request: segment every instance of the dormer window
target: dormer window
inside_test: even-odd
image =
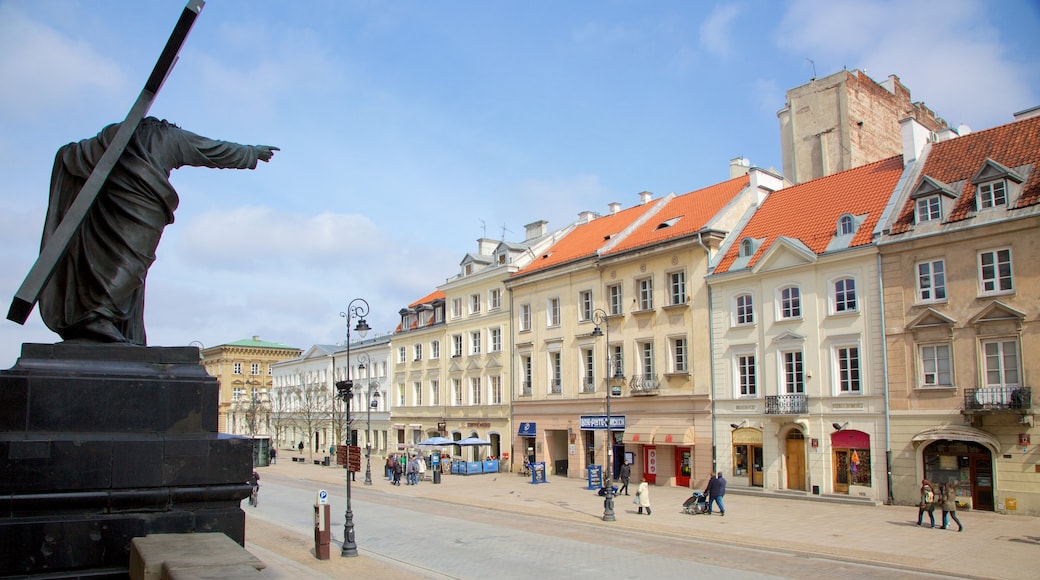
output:
[[[979,210],[989,209],[997,207],[1003,207],[1007,205],[1007,195],[1006,184],[1004,180],[1001,180],[993,182],[980,184],[978,187],[977,200]]]
[[[943,197],[953,200],[957,199],[957,193],[944,183],[926,175],[922,178],[921,182],[911,196],[914,203],[915,213],[915,223],[919,224],[929,221],[940,221],[943,216]]]
[[[740,244],[739,257],[750,257],[754,252],[754,242],[750,239],[743,239]]]
[[[923,197],[916,200],[916,222],[920,223],[928,221],[939,220],[941,217],[941,201],[939,195],[931,195],[933,196]]]
[[[841,216],[838,221],[837,231],[839,236],[852,235],[855,230],[855,221],[851,215],[846,214]]]
[[[1007,208],[1010,200],[1018,191],[1018,186],[1024,182],[1024,177],[1015,170],[1007,167],[991,159],[986,159],[981,168],[973,177],[971,181],[976,187],[976,210],[979,211],[996,208]]]
[[[464,267],[464,275],[468,276],[472,274],[473,272],[473,268],[472,264],[466,264]]]

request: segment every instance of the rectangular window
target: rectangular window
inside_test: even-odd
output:
[[[233,374],[236,375],[241,375],[242,373],[242,363],[240,362],[237,362],[233,363]]]
[[[756,354],[742,354],[737,356],[736,363],[737,363],[738,391],[739,396],[746,396],[750,397],[757,396],[757,379]]]
[[[463,305],[462,298],[454,298],[452,301],[452,309],[451,314],[452,318],[460,318],[463,314]]]
[[[834,309],[836,313],[856,312],[857,308],[857,300],[855,284],[855,280],[851,278],[844,278],[835,282],[834,287]]]
[[[743,294],[735,297],[735,321],[737,325],[746,325],[754,323],[754,316],[752,294]]]
[[[402,407],[406,405],[406,391],[404,383],[399,383],[397,386],[397,406]]]
[[[562,358],[560,352],[549,352],[551,374],[550,383],[550,392],[554,394],[558,394],[562,393]]]
[[[587,393],[595,392],[595,359],[593,349],[581,349],[581,361],[582,375],[581,380],[582,388],[582,392]]]
[[[400,364],[406,363],[406,347],[402,346],[398,348],[398,358],[397,362]]]
[[[801,318],[800,295],[800,289],[797,287],[787,287],[780,290],[780,319],[788,319]]]
[[[837,347],[836,352],[839,393],[861,393],[860,363],[859,352],[858,347],[852,346],[847,347]]]
[[[643,278],[637,281],[638,303],[640,310],[651,310],[654,308],[653,301],[653,285],[652,278]]]
[[[579,294],[579,321],[588,321],[592,319],[593,313],[593,300],[591,291],[581,291]]]
[[[529,304],[521,304],[519,310],[519,327],[520,331],[531,331],[531,308]]]
[[[610,371],[613,373],[609,376],[615,378],[620,378],[624,377],[623,348],[621,345],[614,345],[611,349],[612,353],[609,361]]]
[[[463,400],[462,384],[460,379],[452,379],[452,406],[462,406]]]
[[[980,279],[982,292],[986,294],[1008,292],[1013,289],[1010,249],[1001,249],[992,251],[980,252],[979,257]]]
[[[502,392],[502,381],[500,375],[495,375],[490,377],[489,378],[489,396],[490,400],[489,403],[493,405],[500,405],[503,403]]]
[[[501,329],[496,327],[489,329],[489,352],[502,352],[502,346]]]
[[[952,378],[950,349],[949,345],[922,345],[919,350],[921,362],[921,375],[920,385],[924,387],[953,387]]]
[[[669,297],[671,305],[678,305],[685,304],[687,299],[686,296],[685,271],[672,272],[669,276]]]
[[[453,345],[452,348],[452,357],[461,357],[463,352],[463,337],[460,333],[452,336]]]
[[[481,354],[482,350],[482,345],[481,343],[482,335],[481,331],[474,331],[470,333],[471,341],[471,355],[477,355]]]
[[[418,343],[413,346],[414,354],[414,361],[418,361],[422,360],[422,343]]]
[[[782,353],[784,384],[786,394],[795,394],[804,393],[804,372],[803,353],[800,351],[787,351]]]
[[[438,340],[431,341],[431,359],[440,359],[440,344]]]
[[[501,289],[497,288],[489,290],[489,310],[497,310],[501,309],[502,305],[501,300],[502,296]]]
[[[639,359],[641,374],[648,376],[655,374],[654,363],[653,342],[645,342],[639,344],[640,361]]]
[[[688,364],[687,341],[683,336],[679,338],[673,338],[672,343],[673,372],[680,373],[684,373],[688,371]]]
[[[260,367],[259,363],[252,363],[251,366],[251,375],[255,376],[260,374]]]
[[[476,406],[482,405],[481,378],[479,377],[470,377],[471,389],[471,405]]]
[[[608,288],[609,311],[611,315],[619,315],[623,313],[622,288],[622,284],[612,284]]]
[[[480,294],[471,294],[470,297],[470,315],[481,313],[481,298]]]
[[[547,309],[547,325],[550,327],[559,326],[560,322],[560,299],[555,297],[548,300]]]
[[[440,406],[439,387],[439,380],[431,380],[430,385],[430,400],[432,406]]]
[[[422,392],[422,382],[418,381],[413,382],[414,406],[422,406],[422,399],[423,401]]]
[[[532,396],[532,383],[533,379],[532,368],[532,360],[531,356],[521,356],[521,371],[523,379],[522,390],[522,395],[527,396]]]
[[[916,222],[921,223],[927,221],[937,220],[941,218],[941,205],[939,195],[935,195],[917,199],[916,204]]]
[[[1007,196],[1004,181],[997,181],[997,182],[982,184],[978,186],[978,195],[979,209],[987,209],[1007,205]]]
[[[946,300],[945,275],[944,259],[930,261],[917,264],[917,275],[918,297],[920,302],[932,302]]]
[[[1019,364],[1016,340],[1002,340],[1000,341],[988,341],[983,343],[983,352],[985,359],[985,381],[987,387],[1015,387],[1020,385]]]

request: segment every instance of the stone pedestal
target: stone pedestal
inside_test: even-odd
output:
[[[199,363],[199,350],[192,347],[168,348],[62,343],[53,345],[24,344],[17,365],[0,373],[0,576],[40,576],[127,577],[132,538],[158,533],[222,532],[240,544],[244,544],[244,516],[239,502],[251,492],[247,481],[252,469],[252,443],[249,439],[217,434],[218,384]]]

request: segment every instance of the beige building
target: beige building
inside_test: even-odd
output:
[[[910,92],[894,74],[880,84],[858,70],[843,70],[787,91],[785,107],[778,112],[784,177],[795,184],[857,167],[902,153],[900,121],[908,117],[916,119],[926,130],[937,131],[946,127],[946,123],[922,103],[911,102]]]
[[[911,120],[904,123],[908,157],[918,157],[918,170],[906,181],[880,244],[890,396],[893,488],[896,503],[917,504],[921,479],[956,483],[959,504],[978,510],[1040,515],[1040,462],[1034,438],[1040,436],[1035,427],[1032,383],[1040,374],[1040,194],[1040,117],[1035,110],[1019,115],[1015,122],[977,133],[932,135]]]

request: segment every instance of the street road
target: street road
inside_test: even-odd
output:
[[[431,578],[537,578],[542,577],[597,578],[611,577],[644,578],[710,577],[723,579],[790,578],[820,577],[835,578],[910,578],[941,577],[885,567],[885,562],[867,565],[783,552],[725,545],[625,529],[614,529],[597,522],[582,523],[464,506],[387,493],[385,481],[378,477],[373,487],[364,487],[360,475],[351,488],[356,540],[360,553],[406,564],[420,576]],[[259,518],[309,538],[313,536],[312,514],[317,488],[316,482],[296,480],[269,473],[264,479],[258,508],[242,505],[249,518]],[[343,535],[345,489],[327,488],[332,506],[332,553],[337,558]]]

